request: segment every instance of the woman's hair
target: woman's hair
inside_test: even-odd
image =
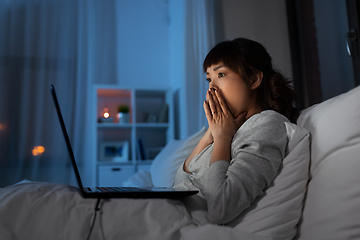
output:
[[[204,72],[206,72],[208,67],[221,62],[233,71],[239,74],[242,79],[250,83],[257,75],[260,70],[263,74],[262,84],[258,88],[258,102],[263,110],[273,110],[287,117],[291,122],[295,123],[299,114],[298,110],[291,105],[296,98],[296,95],[291,85],[289,80],[284,77],[281,73],[273,69],[272,63],[272,59],[264,47],[260,44],[251,40],[243,38],[238,38],[231,41],[225,41],[218,44],[209,52],[204,61],[203,66]]]

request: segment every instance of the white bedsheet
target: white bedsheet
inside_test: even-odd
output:
[[[96,199],[86,199],[82,198],[77,188],[69,186],[50,183],[27,182],[0,189],[0,239],[47,239],[60,239],[73,240],[85,239],[88,235],[94,214]],[[201,227],[195,226],[185,208],[180,200],[158,199],[113,199],[109,200],[102,200],[95,224],[90,238],[99,240],[124,239],[181,239],[185,240],[198,239],[220,239],[215,237],[226,236],[226,239],[263,239],[250,234],[243,233],[228,227],[219,227],[211,224]]]

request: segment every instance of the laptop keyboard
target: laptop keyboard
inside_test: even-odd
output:
[[[139,188],[131,187],[98,187],[96,188],[102,192],[150,192],[150,190],[143,189]]]

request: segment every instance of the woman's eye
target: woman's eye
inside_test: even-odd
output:
[[[212,79],[208,78],[205,80],[210,83],[212,81],[210,80]]]
[[[221,78],[225,76],[225,74],[223,73],[218,73],[218,77]]]

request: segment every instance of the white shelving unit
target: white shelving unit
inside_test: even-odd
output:
[[[100,186],[119,186],[133,174],[140,169],[148,170],[155,156],[170,140],[174,138],[174,126],[172,92],[168,89],[125,89],[120,86],[114,85],[96,85],[94,91],[94,96],[96,107],[96,153],[95,168],[96,184]],[[118,106],[124,104],[129,106],[130,119],[128,123],[122,123],[116,118]],[[127,159],[120,162],[114,158],[121,156],[121,147],[112,147],[118,143],[120,146],[121,142],[128,142],[128,154]],[[113,120],[109,122],[103,122],[104,112],[108,112]],[[140,140],[142,144],[138,144]],[[141,149],[140,145],[144,146]]]

